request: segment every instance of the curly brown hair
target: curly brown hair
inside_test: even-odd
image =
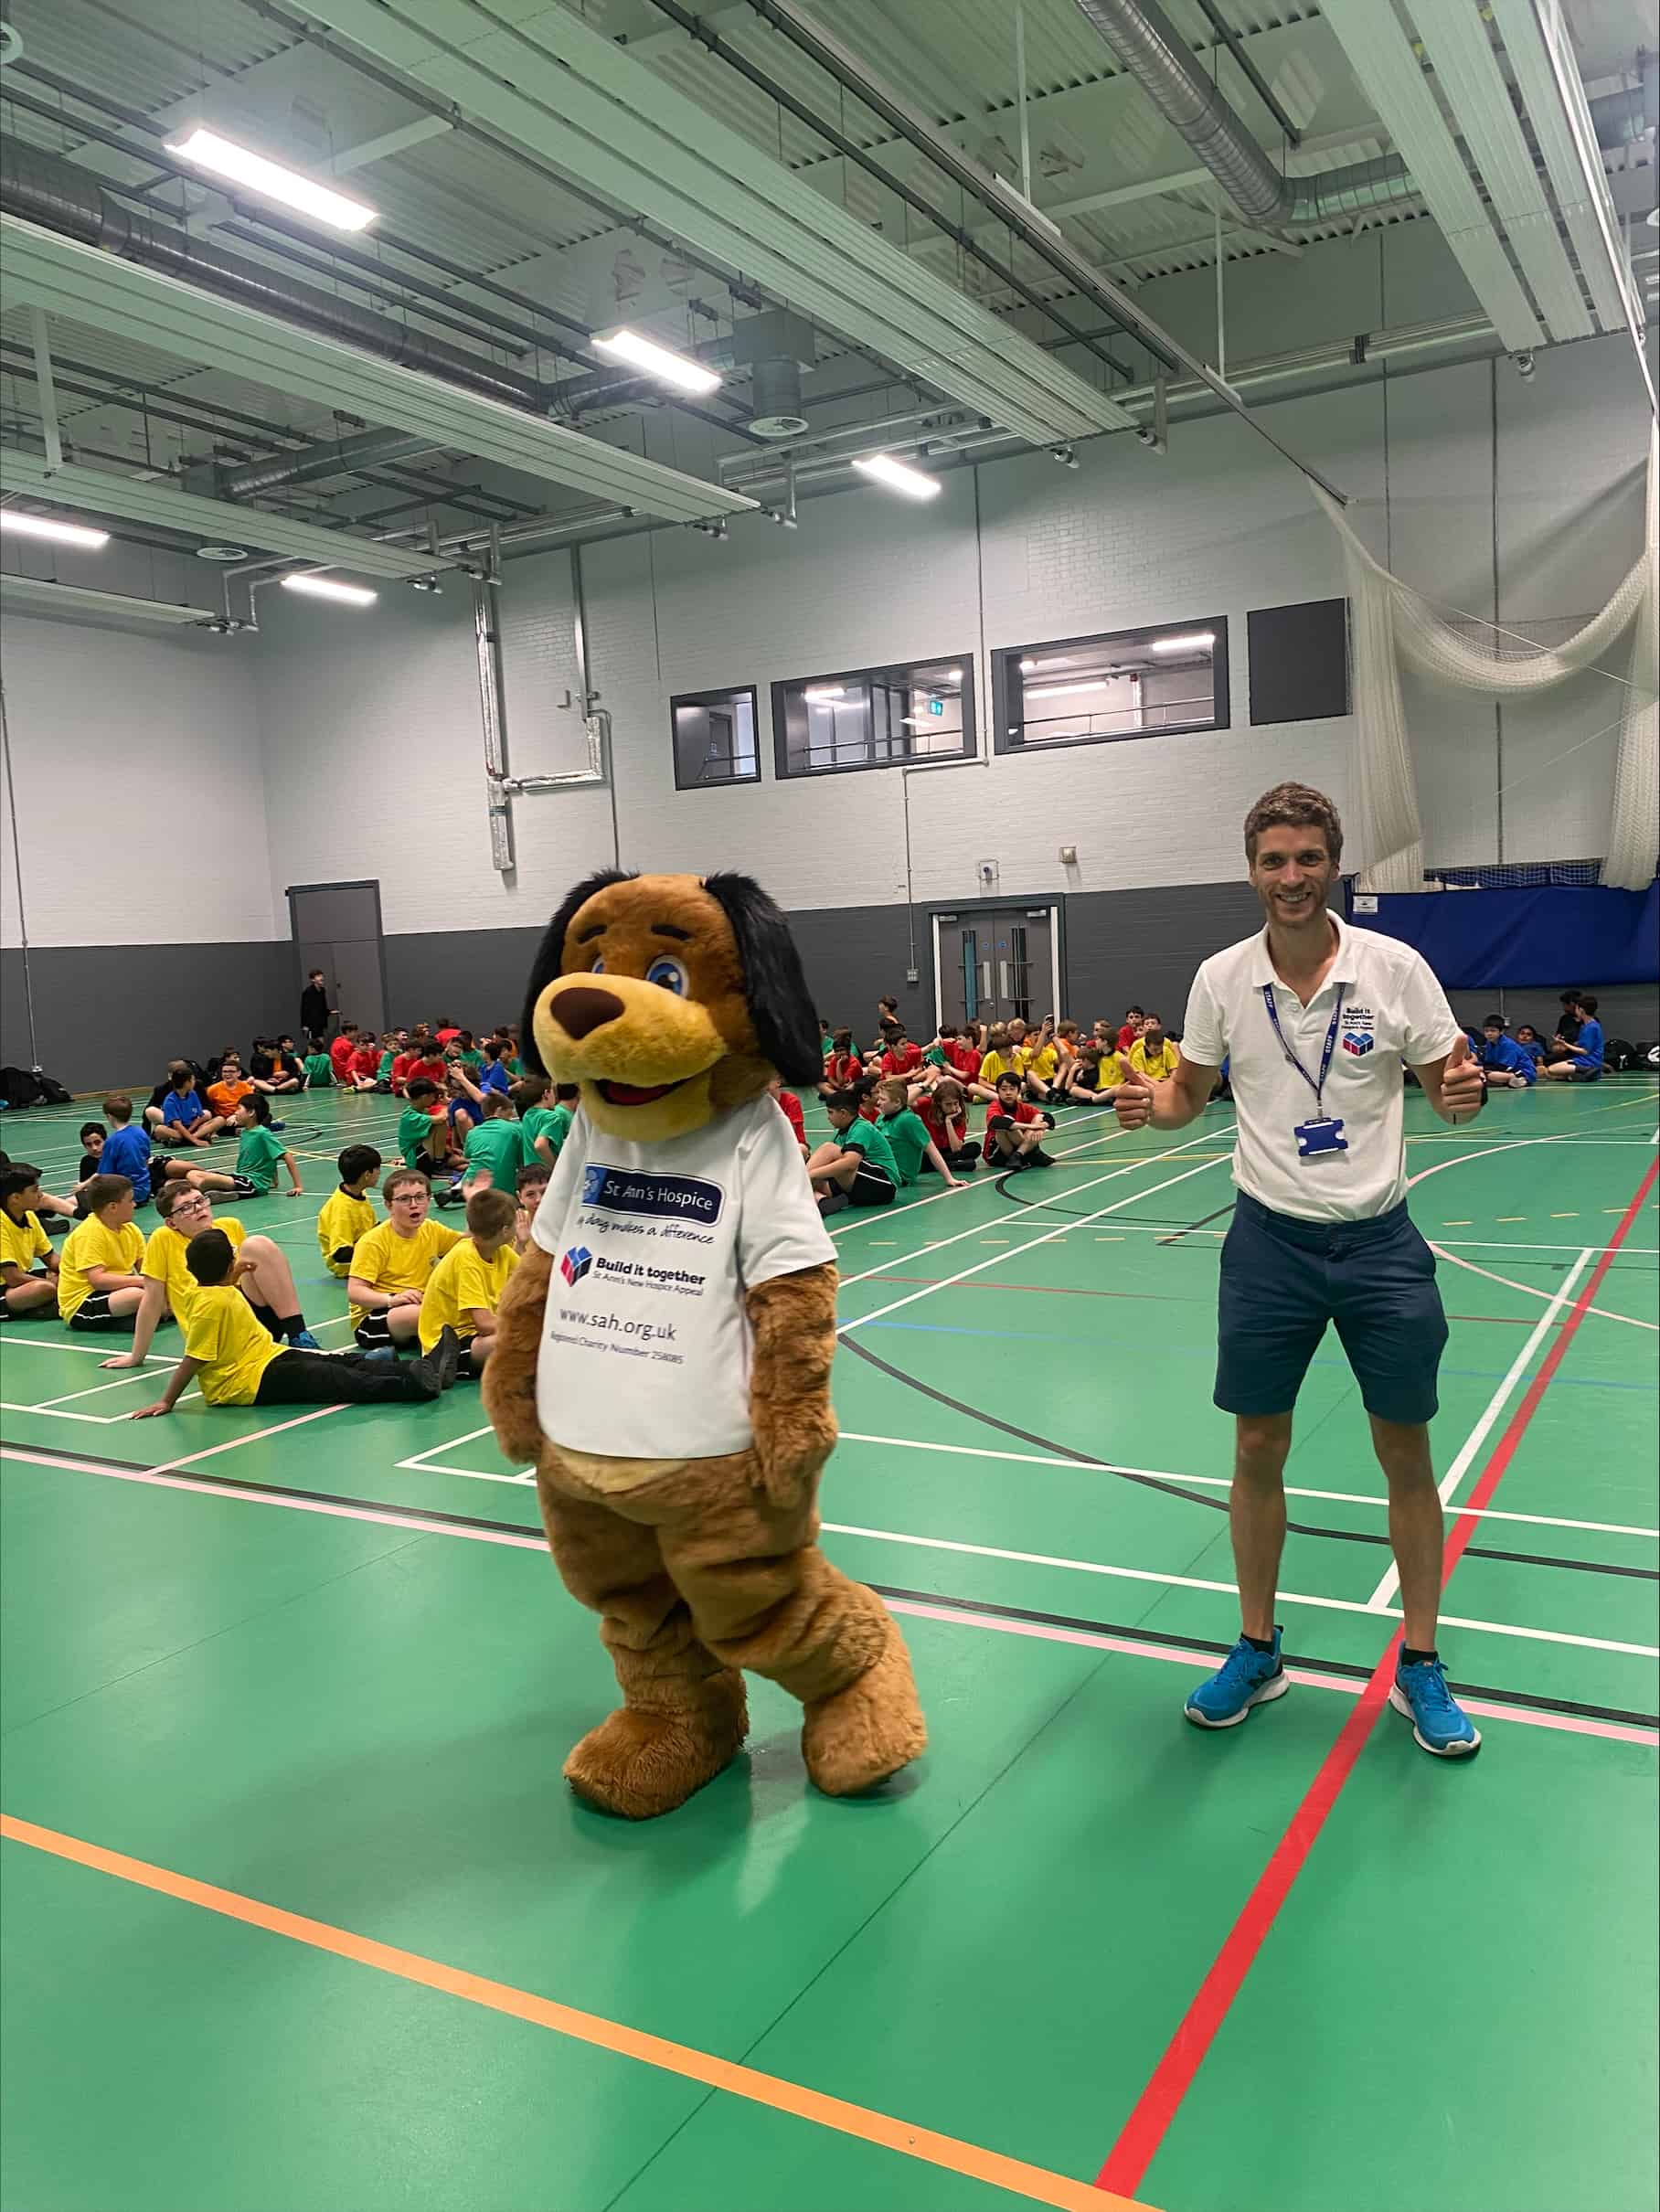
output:
[[[1322,832],[1334,867],[1341,862],[1343,837],[1342,821],[1333,802],[1321,792],[1292,781],[1273,787],[1256,802],[1244,819],[1244,840],[1248,861],[1254,864],[1258,836],[1263,831],[1273,826],[1316,827]]]

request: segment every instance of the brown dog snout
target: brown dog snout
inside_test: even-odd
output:
[[[562,1029],[573,1040],[581,1040],[596,1028],[622,1016],[625,1010],[622,1001],[610,991],[590,985],[581,985],[559,991],[550,1002],[549,1010]]]

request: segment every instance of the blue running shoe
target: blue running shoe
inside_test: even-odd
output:
[[[1442,1666],[1438,1658],[1407,1664],[1399,1664],[1389,1699],[1393,1709],[1412,1720],[1414,1739],[1426,1751],[1437,1757],[1459,1757],[1475,1753],[1483,1739],[1449,1689]]]
[[[292,1336],[289,1341],[293,1347],[314,1351],[320,1351],[324,1349],[310,1330],[303,1330]]]
[[[1280,1698],[1292,1686],[1281,1661],[1281,1629],[1276,1625],[1272,1653],[1260,1652],[1241,1636],[1218,1672],[1193,1690],[1185,1706],[1186,1717],[1196,1725],[1208,1728],[1230,1728],[1245,1720],[1253,1706]]]

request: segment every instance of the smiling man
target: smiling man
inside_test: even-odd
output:
[[[1286,1523],[1283,1479],[1298,1390],[1328,1324],[1334,1322],[1369,1418],[1373,1447],[1388,1483],[1389,1537],[1399,1574],[1405,1632],[1390,1700],[1424,1749],[1446,1758],[1474,1753],[1481,1739],[1449,1691],[1435,1646],[1443,1525],[1427,1436],[1447,1332],[1431,1252],[1406,1211],[1402,1069],[1412,1067],[1434,1111],[1451,1124],[1470,1120],[1484,1104],[1484,1079],[1435,976],[1415,951],[1386,936],[1346,928],[1326,908],[1341,864],[1342,824],[1329,798],[1304,785],[1282,784],[1256,803],[1243,825],[1249,877],[1265,910],[1265,930],[1203,962],[1189,997],[1179,1067],[1169,1079],[1119,1091],[1113,1105],[1123,1128],[1181,1129],[1202,1111],[1226,1058],[1238,1117],[1235,1216],[1222,1251],[1216,1405],[1236,1417],[1235,1468],[1229,1511],[1243,1632],[1223,1666],[1188,1696],[1186,1717],[1201,1728],[1230,1728],[1289,1688],[1272,1611]]]

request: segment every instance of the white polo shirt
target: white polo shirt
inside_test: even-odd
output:
[[[1439,1060],[1462,1033],[1437,978],[1417,952],[1389,936],[1349,927],[1333,914],[1339,944],[1332,971],[1306,1008],[1273,972],[1266,930],[1209,958],[1199,968],[1189,996],[1182,1041],[1184,1058],[1214,1068],[1228,1059],[1238,1123],[1233,1180],[1240,1188],[1276,1213],[1321,1221],[1372,1218],[1399,1204],[1406,1196],[1402,1069]],[[1272,989],[1283,1038],[1315,1080],[1338,1000],[1343,1007],[1320,1112],[1342,1121],[1346,1150],[1300,1159],[1295,1129],[1316,1115],[1314,1091],[1288,1062],[1267,1009],[1263,991]]]

